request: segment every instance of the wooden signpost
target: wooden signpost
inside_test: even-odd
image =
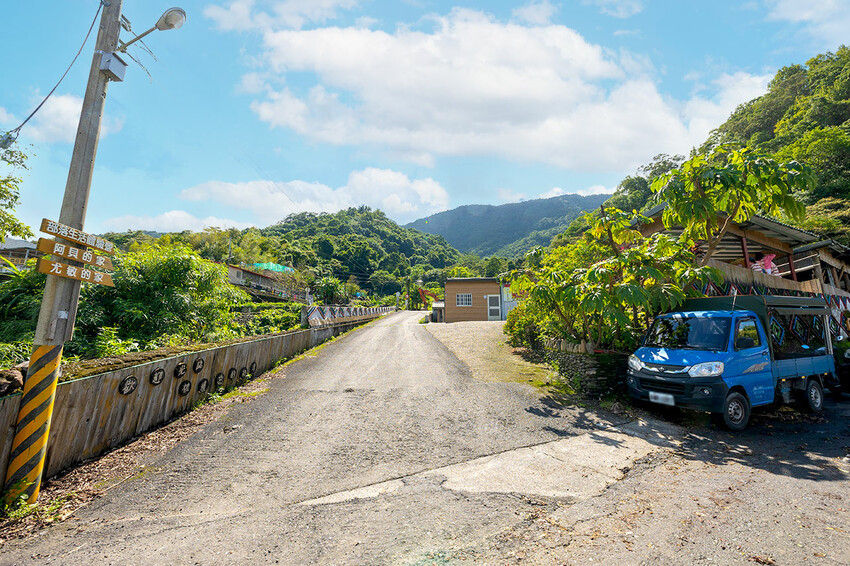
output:
[[[58,262],[48,260],[43,258],[39,258],[37,264],[37,270],[42,273],[87,282],[95,283],[111,287],[115,287],[111,275],[106,273],[89,269],[86,267],[81,267],[73,266]]]
[[[90,249],[82,249],[44,238],[39,238],[37,246],[37,250],[42,253],[82,262],[93,266],[103,270],[113,270],[113,265],[111,259],[106,256],[95,254]]]
[[[40,231],[83,245],[99,250],[110,255],[115,253],[115,246],[110,242],[98,237],[47,219],[43,219],[41,226]]]
[[[40,238],[36,249],[43,253],[80,262],[87,265],[79,266],[66,264],[58,261],[39,258],[37,264],[38,271],[50,275],[114,287],[111,275],[98,270],[90,269],[89,265],[105,270],[114,269],[111,259],[103,255],[93,253],[90,249],[80,248],[58,241]],[[115,254],[115,246],[110,242],[96,236],[44,218],[41,225],[41,231],[61,238],[68,242],[72,242],[110,254]]]

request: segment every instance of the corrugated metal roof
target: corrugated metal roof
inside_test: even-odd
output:
[[[36,244],[28,241],[9,237],[7,237],[4,242],[0,242],[0,250],[19,249],[35,249],[37,248]]]
[[[850,249],[827,237],[799,228],[790,225],[771,218],[759,215],[753,215],[747,220],[737,225],[742,229],[754,229],[789,245],[793,248],[797,248],[824,241],[828,242],[824,247],[828,247],[834,252],[841,255],[850,255]],[[650,218],[657,218],[666,207],[668,203],[664,202],[653,207],[643,214]]]

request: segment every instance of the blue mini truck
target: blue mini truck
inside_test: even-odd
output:
[[[627,382],[630,397],[664,405],[707,411],[716,415],[721,423],[730,430],[744,430],[749,420],[751,407],[796,401],[804,410],[818,412],[823,408],[824,387],[837,387],[837,376],[830,335],[830,310],[826,301],[821,297],[739,296],[687,299],[677,310],[655,318],[640,348],[629,358]]]

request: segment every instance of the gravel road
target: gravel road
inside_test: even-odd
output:
[[[147,473],[138,475],[34,539],[6,543],[0,564],[400,564],[422,566],[442,564],[847,564],[849,560],[850,465],[841,458],[849,450],[848,403],[830,403],[824,418],[799,419],[785,414],[757,416],[751,430],[734,437],[677,412],[640,412],[629,418],[560,405],[522,381],[539,380],[547,372],[508,355],[498,324],[417,325],[422,313],[396,313],[354,331],[282,369],[283,376],[268,381],[269,392],[229,409],[227,413],[166,453]]]

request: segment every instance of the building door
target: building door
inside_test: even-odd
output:
[[[496,321],[501,320],[501,306],[500,295],[487,295],[488,313],[488,321]]]

